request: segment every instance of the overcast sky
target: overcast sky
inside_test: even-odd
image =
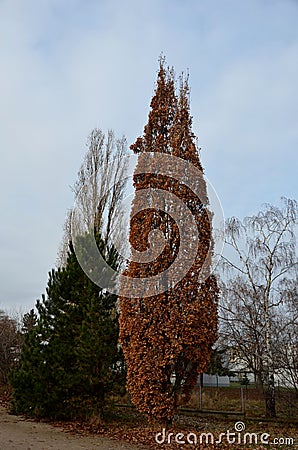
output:
[[[194,131],[198,136],[205,173],[216,189],[226,217],[233,216],[241,217],[257,212],[263,202],[278,203],[280,195],[297,199],[298,95],[298,0],[149,0],[0,0],[0,123],[1,211],[0,234],[1,251],[0,270],[0,308],[28,311],[45,290],[48,272],[55,264],[66,212],[73,204],[73,195],[69,186],[73,184],[86,149],[85,142],[92,128],[114,129],[117,135],[126,134],[129,145],[142,133],[155,83],[159,56],[162,51],[178,73],[189,68],[191,92],[191,111],[194,118]]]

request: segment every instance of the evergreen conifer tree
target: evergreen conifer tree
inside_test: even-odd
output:
[[[116,307],[117,296],[102,291],[81,270],[71,244],[65,267],[50,271],[46,295],[37,301],[38,321],[28,332],[21,353],[18,368],[11,374],[11,382],[13,389],[13,397],[12,408],[14,412],[30,414],[34,416],[56,418],[68,418],[102,413],[105,401],[105,394],[113,387],[113,382],[119,376],[117,362],[121,357],[117,346],[118,334],[118,319]],[[114,248],[109,248],[107,262],[111,267],[116,268],[118,263],[118,256]],[[100,249],[104,244],[99,236],[97,240]]]

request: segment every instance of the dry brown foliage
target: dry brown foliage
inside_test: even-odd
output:
[[[132,292],[126,292],[124,282],[119,300],[120,310],[120,340],[125,356],[127,368],[127,386],[132,402],[141,412],[146,414],[150,422],[169,423],[177,409],[178,393],[187,401],[191,388],[195,385],[199,373],[205,369],[209,361],[211,348],[217,337],[217,310],[218,292],[217,279],[209,273],[213,247],[211,214],[208,208],[208,201],[202,167],[200,162],[195,136],[192,131],[192,118],[190,114],[188,81],[181,77],[179,95],[175,92],[175,79],[173,71],[165,68],[165,62],[161,58],[156,90],[151,102],[151,108],[143,136],[138,138],[131,148],[134,152],[139,154],[139,161],[134,177],[134,185],[136,194],[132,209],[130,227],[130,241],[132,253],[146,251],[150,246],[159,255],[147,264],[132,260],[128,265],[123,275],[143,280],[142,290],[136,289]],[[164,209],[154,209],[153,198],[151,208],[143,209],[137,192],[148,188],[170,192],[190,210],[194,223],[184,223],[187,233],[199,235],[195,257],[187,274],[174,287],[165,271],[176,259],[182,244],[178,226],[170,215],[173,201],[168,202]],[[200,189],[200,196],[195,195],[193,191],[176,177],[167,176],[155,170],[150,172],[147,159],[145,168],[141,156],[147,152],[153,152],[161,155],[173,155],[191,163],[196,169],[196,181]],[[161,278],[162,292],[155,295],[150,286],[150,279],[161,273],[165,274]],[[151,230],[160,230],[164,237],[164,246],[150,241]],[[182,270],[189,256],[186,251],[177,270]]]

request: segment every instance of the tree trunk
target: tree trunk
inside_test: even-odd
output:
[[[265,387],[265,393],[264,391],[265,396],[266,412],[266,417],[273,418],[277,417],[276,416],[276,411],[275,394],[274,377],[272,373],[268,378],[268,382],[266,386]]]
[[[200,376],[200,385],[202,389],[203,387],[203,383],[204,385],[203,380],[203,374],[201,371]]]
[[[265,390],[264,387],[264,383],[262,378],[262,374],[259,372],[258,371],[255,375],[255,383],[258,390],[260,394],[263,394]]]

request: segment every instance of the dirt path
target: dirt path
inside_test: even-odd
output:
[[[48,424],[26,420],[22,417],[18,416],[9,415],[5,409],[0,406],[0,449],[3,450],[93,450],[97,449],[104,450],[138,450],[143,447],[105,438],[94,436],[89,436],[85,437],[70,434]]]

